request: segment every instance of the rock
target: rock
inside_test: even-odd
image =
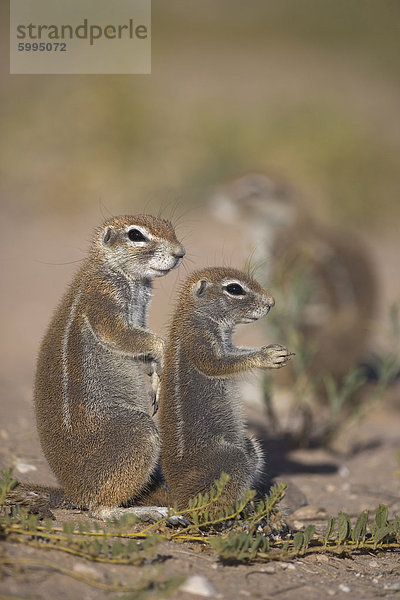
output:
[[[264,572],[267,573],[272,574],[276,572],[276,569],[274,565],[267,565],[266,567],[261,569],[263,573]]]
[[[394,583],[389,582],[384,585],[384,589],[394,591],[399,591],[400,589],[400,582],[392,582]]]
[[[297,485],[290,481],[286,481],[287,485],[287,489],[283,500],[280,505],[281,509],[285,515],[291,515],[298,509],[303,506],[307,505],[307,499],[304,493],[300,489]],[[276,481],[277,482],[281,481],[278,478]]]
[[[379,566],[379,563],[375,560],[370,560],[368,563],[369,566],[373,568],[375,568]]]
[[[31,471],[35,471],[37,470],[36,466],[30,464],[22,461],[17,461],[15,464],[15,469],[19,472],[23,474]]]
[[[293,512],[290,519],[302,521],[303,520],[322,519],[327,517],[327,513],[325,508],[312,505],[308,505],[300,508]]]
[[[212,597],[216,596],[216,592],[209,580],[204,577],[200,575],[193,575],[186,580],[179,588],[179,590],[187,593],[204,597]]]
[[[344,584],[340,584],[339,586],[339,590],[340,590],[345,593],[350,593],[351,590],[350,587]]]
[[[290,522],[294,530],[301,530],[305,528],[306,526],[304,522],[296,520]]]
[[[80,563],[75,563],[72,570],[77,573],[82,575],[91,577],[97,579],[101,578],[100,577],[100,573],[98,570],[91,566],[78,562]]]
[[[281,562],[279,563],[282,569],[284,570],[288,569],[289,570],[295,570],[296,568],[294,564],[293,563]]]

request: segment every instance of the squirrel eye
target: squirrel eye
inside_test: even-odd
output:
[[[128,236],[131,241],[139,242],[143,241],[147,241],[147,239],[140,230],[133,228],[128,231]]]
[[[242,296],[246,295],[244,290],[239,284],[235,283],[230,283],[232,284],[228,284],[225,288],[227,292],[231,295],[238,296]]]

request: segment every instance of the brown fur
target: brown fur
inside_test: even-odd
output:
[[[274,304],[274,300],[259,284],[244,273],[233,269],[215,267],[196,272],[189,277],[182,289],[171,324],[165,358],[159,398],[159,421],[162,443],[162,467],[166,482],[173,498],[183,509],[191,497],[209,490],[216,479],[225,471],[231,478],[221,502],[232,504],[247,487],[255,485],[263,465],[262,453],[258,443],[246,436],[240,405],[234,382],[235,375],[254,368],[278,368],[284,366],[291,356],[285,347],[276,345],[259,348],[238,348],[232,344],[232,331],[238,323],[258,319],[265,315]],[[226,286],[238,281],[247,293],[240,297],[228,294]]]
[[[88,508],[95,513],[117,506],[143,494],[151,484],[159,458],[160,442],[158,430],[150,414],[147,381],[139,362],[153,363],[159,371],[165,343],[163,339],[146,329],[147,307],[151,297],[152,279],[165,274],[180,263],[184,251],[168,221],[145,215],[113,217],[96,231],[89,255],[73,281],[55,313],[42,342],[38,360],[35,387],[35,408],[38,430],[44,454],[70,500],[78,506]],[[146,242],[129,240],[128,230],[137,228],[146,234]]]

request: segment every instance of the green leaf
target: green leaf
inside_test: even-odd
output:
[[[336,519],[332,517],[331,517],[328,522],[327,527],[325,533],[324,540],[326,544],[332,536],[333,535],[336,522]]]
[[[351,529],[351,523],[350,518],[348,514],[343,512],[339,512],[338,519],[338,536],[340,541],[342,542],[348,539],[350,535]]]
[[[138,545],[136,541],[134,540],[129,540],[128,544],[127,545],[127,552],[130,554],[139,552],[138,551]]]
[[[36,515],[30,514],[27,520],[27,527],[29,531],[35,531],[37,528],[38,523],[38,519]]]
[[[67,521],[63,523],[63,532],[66,534],[73,534],[75,527],[75,525],[73,521]]]
[[[382,504],[380,504],[376,511],[375,520],[378,529],[383,527],[387,524],[388,516],[388,509],[386,505]]]
[[[310,525],[305,529],[304,533],[303,550],[307,549],[315,531],[315,525]]]
[[[48,518],[47,517],[44,521],[44,527],[46,532],[48,533],[52,530],[53,526],[53,522],[52,519]]]
[[[100,554],[101,550],[101,546],[98,540],[96,539],[90,543],[90,552],[93,556],[97,556]]]
[[[393,523],[393,532],[395,535],[399,534],[400,530],[400,517],[396,515],[395,519]]]
[[[298,552],[300,551],[303,546],[304,542],[304,536],[303,532],[299,531],[295,533],[293,540],[293,546],[295,551]]]
[[[357,520],[354,528],[351,535],[353,541],[357,542],[364,539],[365,537],[368,520],[368,511],[363,511],[359,516]]]
[[[112,546],[111,551],[114,558],[122,554],[124,550],[124,547],[121,541],[122,540],[117,539]]]
[[[385,537],[391,533],[391,526],[387,525],[384,526],[380,527],[379,526],[376,530],[373,535],[374,541],[377,544],[383,541]]]

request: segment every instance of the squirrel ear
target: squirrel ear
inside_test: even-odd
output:
[[[105,231],[103,235],[102,241],[105,246],[107,246],[111,245],[114,241],[116,233],[114,229],[110,226]]]
[[[198,297],[202,297],[205,293],[206,290],[209,285],[209,281],[204,279],[198,281],[194,284],[193,289],[194,295]]]

